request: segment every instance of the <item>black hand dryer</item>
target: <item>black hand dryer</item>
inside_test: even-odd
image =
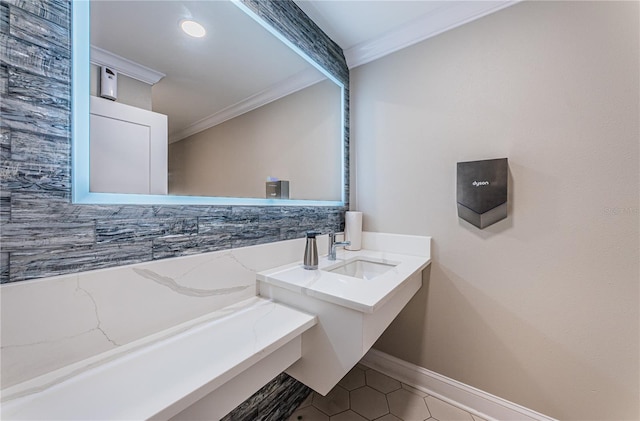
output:
[[[507,158],[506,158],[457,163],[457,208],[459,217],[481,229],[486,227],[507,217],[507,190],[508,168]]]

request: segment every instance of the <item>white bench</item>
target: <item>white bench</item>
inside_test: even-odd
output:
[[[255,297],[153,336],[26,382],[3,391],[2,419],[90,420],[184,419],[216,419],[223,416],[301,357],[301,334],[317,323],[316,317],[262,298]]]

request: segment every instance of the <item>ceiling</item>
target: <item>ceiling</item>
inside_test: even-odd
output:
[[[93,0],[91,4],[91,45],[103,50],[92,50],[91,57],[94,64],[111,66],[122,73],[153,84],[132,70],[118,67],[122,63],[133,62],[143,73],[152,68],[161,79],[153,88],[153,110],[169,116],[170,139],[178,140],[322,80],[323,76],[271,35],[227,1],[143,1]],[[331,38],[343,48],[348,66],[353,68],[516,3],[512,0],[475,1],[379,0],[293,0]],[[196,17],[212,31],[203,39],[189,39],[177,29],[180,18]],[[106,49],[106,58],[101,57]]]
[[[367,41],[375,40],[387,33],[402,26],[411,21],[453,3],[452,1],[404,1],[400,0],[390,1],[379,0],[373,1],[351,0],[336,1],[318,0],[295,0],[296,4],[309,16],[335,41],[345,50]]]
[[[152,85],[151,91],[153,111],[169,116],[169,137],[178,140],[233,117],[235,112],[229,112],[230,108],[237,106],[236,115],[259,106],[260,101],[268,102],[323,78],[321,73],[229,1],[143,1],[93,0],[91,4],[91,60],[94,64],[105,65],[125,75]],[[190,37],[180,30],[179,23],[186,18],[194,18],[208,29],[207,36],[198,39]],[[158,74],[159,81],[141,76],[145,72]],[[278,85],[286,82],[283,94]],[[124,92],[119,92],[121,101]]]
[[[431,0],[294,0],[299,7],[332,39],[343,49],[350,68],[358,66],[482,17],[517,3],[520,0],[474,0],[470,1],[444,0],[439,1]]]

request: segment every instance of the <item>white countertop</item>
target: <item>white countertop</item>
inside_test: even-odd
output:
[[[335,261],[330,261],[326,255],[319,257],[318,270],[305,270],[300,262],[279,267],[258,273],[257,277],[260,282],[279,287],[363,312],[372,313],[389,300],[410,276],[428,266],[430,262],[430,237],[422,237],[382,234],[385,238],[375,233],[363,233],[363,249],[356,251],[338,249]],[[338,264],[358,257],[374,261],[396,265],[384,273],[370,280],[362,279],[326,271],[322,269],[334,267]],[[389,244],[388,251],[384,250],[386,242]]]
[[[74,365],[75,371],[52,373],[3,391],[2,419],[148,419],[173,405],[177,405],[196,391],[209,393],[317,323],[316,317],[267,300],[255,297],[208,315],[186,329],[170,336],[152,338],[125,350],[118,350],[118,355],[103,355],[101,359],[91,359]]]

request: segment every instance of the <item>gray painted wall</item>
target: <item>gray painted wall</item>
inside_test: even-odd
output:
[[[640,394],[640,280],[639,182],[640,2],[552,2],[525,1],[352,70],[354,134],[358,209],[365,213],[364,229],[370,231],[434,236],[429,279],[380,338],[376,349],[561,420],[640,420]],[[509,160],[509,217],[481,230],[456,216],[456,162],[505,157]]]

